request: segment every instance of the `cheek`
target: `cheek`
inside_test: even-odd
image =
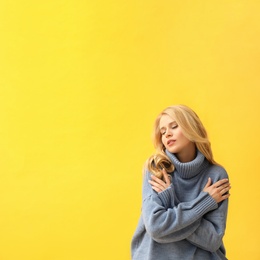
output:
[[[186,144],[190,143],[190,140],[185,137],[181,132],[179,136],[183,143]]]
[[[166,140],[166,139],[163,135],[161,138],[162,145],[163,144],[165,147],[167,143]]]
[[[182,139],[187,139],[184,135],[180,129],[178,129],[180,130],[176,132],[176,136],[178,136],[178,138],[184,140]]]

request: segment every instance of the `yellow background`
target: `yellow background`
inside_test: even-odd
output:
[[[259,1],[171,1],[146,0],[122,1],[81,1],[77,0],[15,1],[0,0],[0,7],[0,230],[0,260],[55,260],[108,259],[119,260],[130,259],[130,241],[140,215],[142,170],[143,164],[147,157],[154,152],[150,136],[154,120],[158,113],[168,105],[181,103],[190,106],[199,114],[209,133],[216,160],[225,166],[231,179],[232,188],[225,242],[229,260],[260,260],[259,238],[260,228],[259,222],[260,178],[259,170],[260,94],[259,86],[260,38]]]

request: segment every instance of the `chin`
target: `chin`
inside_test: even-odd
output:
[[[170,147],[166,149],[168,150],[168,151],[174,154],[177,153],[177,150],[172,147]]]

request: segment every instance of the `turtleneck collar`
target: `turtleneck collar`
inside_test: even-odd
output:
[[[172,162],[175,167],[176,172],[177,171],[181,178],[185,179],[189,179],[195,177],[208,163],[203,154],[198,150],[197,149],[197,154],[195,159],[192,161],[184,163],[180,162],[175,155],[166,150],[166,154]]]

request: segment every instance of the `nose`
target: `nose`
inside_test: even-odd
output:
[[[173,135],[172,134],[171,129],[167,128],[166,131],[165,135],[167,136],[165,137],[169,137]]]

